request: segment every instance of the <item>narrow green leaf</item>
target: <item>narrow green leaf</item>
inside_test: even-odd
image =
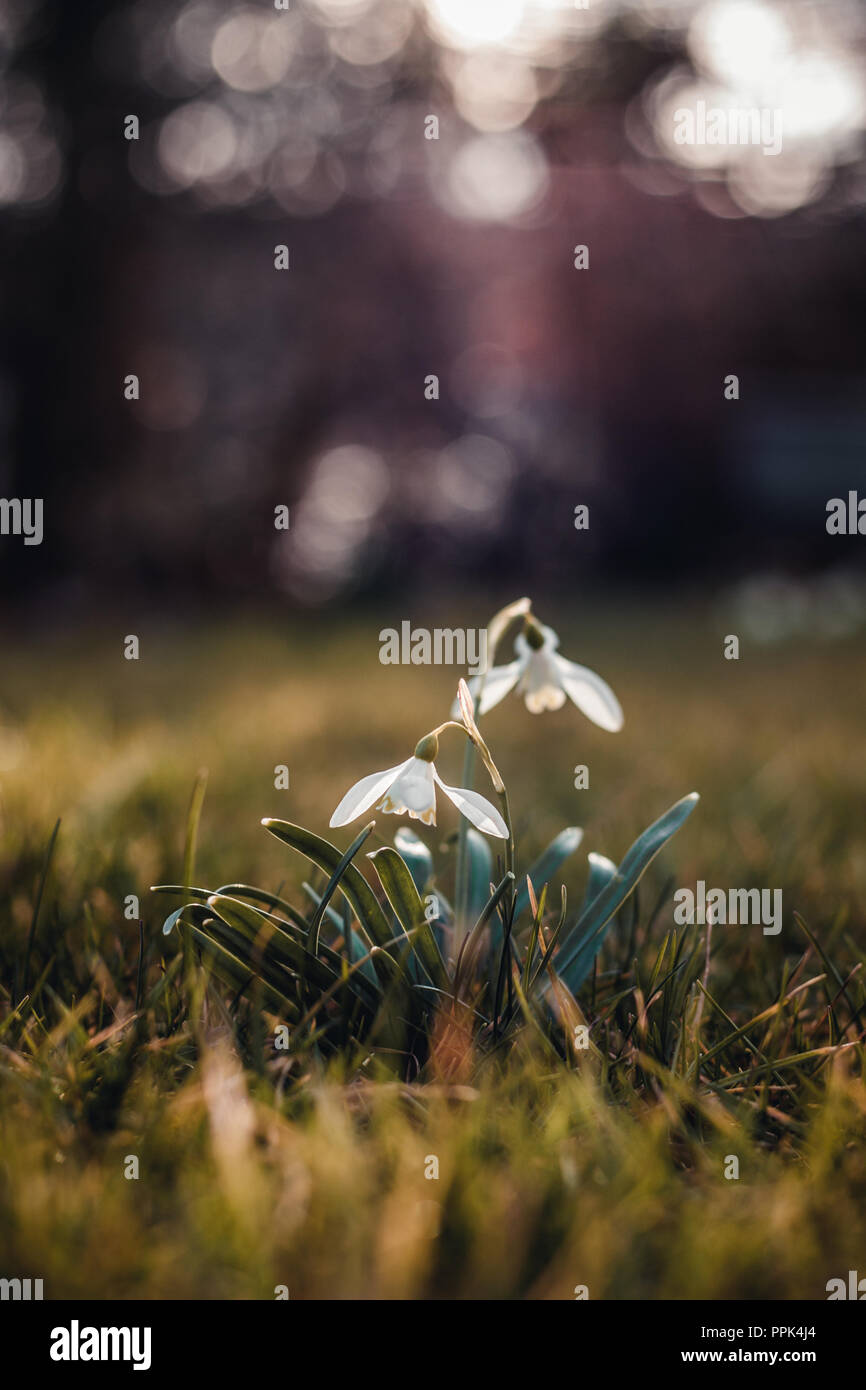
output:
[[[493,917],[499,905],[514,882],[514,874],[508,871],[493,891],[464,945],[456,968],[453,990],[455,998],[459,997],[459,989],[462,979],[471,976],[481,944],[481,938],[484,930]]]
[[[341,857],[330,877],[310,924],[307,939],[307,948],[313,955],[317,955],[321,921],[327,907],[343,876],[351,864],[352,859],[371,834],[375,826],[375,820],[364,827]]]
[[[581,912],[585,910],[616,873],[617,869],[615,862],[604,856],[595,852],[588,853],[589,872]]]
[[[400,827],[394,837],[394,846],[408,867],[419,894],[423,895],[434,878],[434,861],[430,850],[417,834],[408,827]]]
[[[368,854],[367,858],[372,862],[387,897],[401,926],[408,932],[418,928],[412,940],[414,951],[433,985],[443,989],[448,987],[448,974],[430,923],[426,920],[424,906],[408,866],[395,849],[387,846]]]
[[[537,894],[541,892],[564,862],[579,846],[583,837],[583,830],[577,827],[568,827],[560,832],[529,868],[518,891],[515,909],[515,921],[529,904],[529,895],[525,877],[530,879]]]
[[[227,896],[245,898],[272,908],[278,908],[297,926],[307,931],[307,924],[303,914],[291,904],[281,897],[258,888],[243,884],[227,884],[219,887],[216,891],[220,894]]]
[[[207,770],[203,768],[197,773],[190,802],[187,820],[184,854],[183,873],[184,884],[188,888],[193,878],[198,831],[207,783]]]
[[[524,962],[522,981],[522,990],[527,994],[533,961],[545,908],[547,893],[547,885],[543,887],[539,898],[534,902],[534,887],[531,876],[527,876],[527,885],[530,904],[533,908],[533,921],[527,950]]]
[[[369,943],[377,945],[384,950],[392,935],[388,921],[370,886],[355,865],[349,864],[340,881],[340,890],[348,899],[356,914],[359,924]],[[306,829],[281,820],[265,819],[261,822],[270,833],[303,855],[330,876],[337,868],[342,857],[336,847]],[[391,978],[392,972],[381,961],[378,952],[373,958],[379,978]]]
[[[352,929],[351,922],[353,911],[348,899],[344,899],[346,921],[330,906],[326,907],[325,917],[350,945],[347,954],[351,956],[350,964],[364,956],[362,968],[364,974],[376,984],[377,978],[368,950],[368,944]],[[307,893],[314,905],[321,903],[321,896],[306,880],[302,885],[303,890]]]
[[[204,889],[193,886],[189,886],[185,887],[181,884],[163,884],[159,885],[152,885],[149,890],[154,893],[173,894],[186,894],[189,898],[205,900],[209,895],[209,890]]]
[[[165,920],[162,931],[165,936],[169,935],[179,920],[185,909],[185,905],[178,908],[169,915]]]
[[[699,798],[697,793],[692,793],[680,800],[638,837],[614,873],[584,909],[578,921],[565,940],[555,964],[556,971],[573,994],[583,982],[602,943],[610,921],[632,892],[652,860],[691,814]]]
[[[549,961],[552,956],[557,944],[565,922],[567,899],[565,885],[561,887],[561,904],[559,917],[550,937],[547,947],[530,981],[527,997],[531,996],[537,980],[543,976]]]
[[[208,908],[237,934],[244,946],[236,948],[236,952],[256,972],[261,965],[263,975],[272,983],[278,984],[279,978],[268,973],[271,967],[299,976],[305,976],[313,985],[324,989],[341,976],[342,958],[328,948],[323,948],[318,956],[311,955],[304,943],[296,940],[278,920],[239,900],[214,894],[208,900]],[[352,981],[352,990],[369,1005],[378,1004],[379,990],[359,973]]]
[[[226,944],[219,940],[206,927],[187,924],[190,935],[197,941],[203,958],[209,969],[236,993],[242,992],[258,977],[262,991],[261,1002],[265,1007],[292,1022],[296,1022],[301,1014],[296,1001],[280,989],[261,977],[257,971],[252,971],[246,962],[233,953]]]

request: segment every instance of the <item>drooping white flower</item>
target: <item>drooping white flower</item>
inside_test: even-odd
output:
[[[513,688],[524,697],[527,708],[534,713],[562,708],[567,696],[592,721],[606,730],[617,731],[623,726],[623,715],[618,700],[606,682],[589,668],[568,661],[558,653],[559,638],[551,628],[540,625],[532,618],[527,618],[524,630],[515,640],[516,659],[507,665],[491,668],[484,679],[475,676],[469,687],[476,699],[480,688],[479,714],[483,714],[500,702]]]
[[[400,765],[364,777],[348,791],[335,810],[329,823],[332,828],[346,825],[373,807],[377,801],[382,812],[409,816],[429,825],[436,825],[436,789],[437,785],[469,821],[486,834],[506,838],[508,833],[505,821],[493,805],[474,790],[451,787],[444,783],[435,769],[434,760],[438,752],[438,737],[429,735],[420,741],[413,756]]]

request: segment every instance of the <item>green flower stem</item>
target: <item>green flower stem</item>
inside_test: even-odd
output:
[[[461,816],[459,822],[456,866],[455,875],[455,905],[454,946],[455,956],[458,957],[467,929],[466,919],[468,892],[468,855],[467,851],[468,823],[465,817]],[[476,751],[474,741],[467,736],[465,750],[461,785],[470,791],[473,787]]]
[[[498,795],[504,819],[508,829],[508,836],[506,842],[506,870],[514,874],[515,868],[515,859],[514,838],[507,791],[503,784],[503,789]],[[516,878],[511,893],[512,898],[516,898]]]
[[[506,870],[514,874],[515,857],[514,838],[507,790],[503,780],[481,735],[475,719],[473,730],[452,720],[435,730],[437,735],[446,728],[455,727],[464,732],[467,742],[465,751],[462,786],[472,790],[476,750],[480,753],[500,804],[508,831],[506,842]],[[467,930],[468,858],[466,850],[468,831],[468,823],[465,817],[461,816],[458,832],[458,847],[456,871],[454,950],[458,953]],[[509,911],[513,911],[513,904],[516,898],[516,881],[512,885],[509,897]]]
[[[527,615],[532,609],[529,598],[522,598],[500,610],[491,620],[487,630],[488,637],[485,667],[480,677],[476,703],[479,712],[475,720],[476,733],[480,722],[480,703],[487,675],[494,664],[498,646],[512,622]],[[455,879],[455,924],[454,941],[455,951],[459,952],[467,926],[466,920],[468,891],[468,859],[467,848],[468,826],[466,818],[461,816],[459,825]],[[462,787],[473,790],[476,746],[475,740],[469,737],[464,756]],[[484,745],[481,749],[488,771],[494,767],[491,777],[498,796],[503,799],[504,785],[490,758],[489,752]],[[509,867],[513,872],[514,856],[513,834],[506,795],[504,802],[504,817],[509,830],[507,853]],[[452,721],[441,728],[451,726]]]

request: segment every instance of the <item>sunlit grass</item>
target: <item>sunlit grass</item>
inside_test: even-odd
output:
[[[862,1035],[866,845],[862,835],[864,653],[851,643],[746,651],[738,664],[721,659],[723,628],[702,613],[654,617],[626,611],[561,622],[564,651],[605,673],[626,710],[624,732],[607,736],[569,710],[536,718],[511,701],[489,714],[484,730],[509,786],[523,866],[567,823],[585,827],[583,846],[561,876],[579,900],[589,849],[619,858],[638,832],[687,790],[700,791],[701,805],[641,884],[639,910],[618,923],[581,998],[597,1046],[570,1066],[554,1063],[527,1031],[509,1058],[473,1056],[462,1086],[365,1082],[315,1058],[274,1053],[265,1022],[213,983],[192,1010],[172,946],[161,967],[163,903],[148,893],[150,883],[180,881],[187,805],[198,768],[210,769],[195,871],[200,883],[254,882],[298,900],[307,865],[260,828],[262,815],[299,821],[322,834],[341,794],[365,772],[394,764],[448,711],[457,673],[380,666],[377,634],[394,616],[374,614],[349,628],[237,625],[143,631],[140,663],[123,662],[121,641],[102,632],[31,643],[8,639],[0,699],[0,1263],[3,1273],[45,1277],[47,1296],[269,1297],[284,1283],[293,1297],[571,1297],[580,1283],[595,1297],[823,1297],[826,1280],[863,1265],[866,1105],[858,1040]],[[672,923],[670,896],[652,919],[666,882],[693,887],[699,877],[714,885],[782,887],[785,929],[774,939],[751,927],[717,927],[704,1005],[698,984],[677,995],[658,954]],[[24,981],[21,976],[46,847],[58,816],[62,820]],[[147,949],[137,1018],[139,926],[122,915],[127,894],[139,896]],[[703,974],[703,938],[685,928],[678,949],[695,954],[688,978]],[[457,827],[447,802],[429,842],[440,847]],[[590,790],[574,791],[573,766],[590,766]],[[290,790],[274,790],[275,765],[289,765]],[[740,1179],[724,1179],[726,1155],[739,1156]],[[140,1158],[139,1180],[123,1178],[128,1154]],[[459,781],[457,750],[440,769]],[[429,1156],[439,1159],[439,1179],[424,1178]],[[698,1072],[698,1052],[724,1045]]]

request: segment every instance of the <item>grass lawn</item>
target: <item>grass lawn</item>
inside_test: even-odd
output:
[[[161,924],[179,901],[150,894],[151,884],[182,882],[187,810],[198,769],[209,769],[192,882],[257,884],[309,913],[310,864],[261,828],[262,816],[298,822],[345,849],[361,826],[328,831],[329,815],[352,782],[409,757],[419,736],[447,718],[459,671],[380,665],[378,631],[403,617],[376,611],[352,620],[141,622],[43,637],[6,632],[0,688],[0,1277],[43,1277],[46,1298],[272,1298],[280,1285],[294,1298],[573,1298],[579,1285],[593,1298],[825,1298],[827,1280],[866,1270],[866,1087],[863,1076],[866,843],[864,832],[866,651],[857,639],[743,648],[739,662],[723,660],[724,615],[698,605],[672,610],[634,606],[541,614],[560,632],[562,653],[599,671],[620,697],[626,726],[615,736],[596,728],[572,707],[533,717],[513,695],[484,718],[483,731],[508,787],[521,869],[566,825],[583,826],[584,841],[550,886],[580,904],[589,850],[620,860],[639,832],[688,791],[702,800],[615,920],[577,1001],[593,1046],[558,1057],[528,1022],[505,1049],[467,1043],[458,1066],[401,1078],[380,1059],[310,1045],[274,1049],[275,1013],[204,974]],[[715,925],[707,972],[705,928],[674,926],[673,891],[704,879],[708,887],[782,889],[783,931]],[[440,797],[438,828],[421,830],[449,886],[458,813]],[[440,773],[460,784],[462,749],[443,736]],[[391,843],[398,819],[380,815],[369,846]],[[61,823],[34,924],[46,848],[58,817]],[[122,637],[132,629],[141,637],[140,661],[123,660]],[[417,613],[415,625],[451,625],[439,612]],[[136,913],[123,914],[129,894],[140,899],[144,958]],[[589,789],[574,790],[575,766],[589,767]],[[276,766],[289,767],[289,789],[274,789]]]

